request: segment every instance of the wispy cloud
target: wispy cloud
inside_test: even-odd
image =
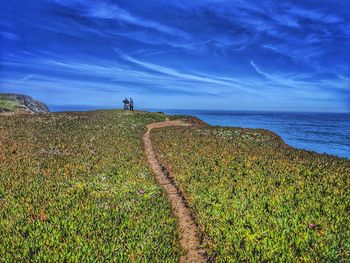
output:
[[[308,44],[307,41],[309,41],[308,38],[301,45],[298,49],[290,49],[290,45],[287,43],[282,43],[271,45],[273,44],[265,44],[261,46],[266,49],[271,50],[276,53],[289,58],[293,61],[296,62],[301,62],[306,63],[310,66],[317,68],[318,66],[318,59],[322,57],[322,55],[327,51],[318,47],[312,47],[314,46]]]
[[[117,5],[104,0],[100,1],[92,1],[92,2],[77,0],[68,1],[62,0],[54,0],[63,5],[68,6],[77,10],[80,11],[82,16],[98,19],[107,19],[114,20],[143,28],[147,28],[167,34],[177,36],[186,37],[190,36],[185,32],[167,25],[147,19],[131,13]]]
[[[254,62],[255,61],[250,61],[250,63],[256,71],[258,73],[263,76],[267,78],[267,79],[274,80],[274,78],[269,74],[262,71]]]
[[[262,105],[267,109],[272,105],[288,104],[297,107],[300,100],[307,100],[313,108],[327,109],[327,100],[335,103],[328,107],[332,109],[338,107],[344,111],[344,104],[348,103],[349,83],[350,16],[345,10],[350,9],[350,4],[345,1],[335,3],[331,0],[317,1],[248,1],[244,0],[224,1],[211,0],[193,1],[143,1],[136,3],[132,1],[97,0],[45,0],[40,6],[34,1],[17,0],[19,8],[0,10],[1,36],[0,86],[14,91],[26,89],[42,93],[53,93],[48,99],[61,97],[64,90],[73,97],[80,99],[79,94],[85,91],[94,97],[111,97],[120,96],[124,92],[153,97],[157,100],[161,96],[169,96],[174,105],[187,101],[192,107],[210,105],[217,99],[218,105],[225,104],[226,108]],[[201,96],[201,101],[193,100],[193,96]],[[93,103],[93,99],[83,98]]]
[[[0,35],[3,37],[12,41],[19,41],[20,39],[21,38],[17,35],[13,33],[9,32],[0,32]]]
[[[287,10],[290,14],[296,17],[304,18],[307,19],[318,22],[331,24],[338,23],[339,23],[345,20],[342,17],[332,14],[324,10],[320,9],[307,9],[300,6],[294,5],[290,5],[290,6]]]
[[[29,80],[35,76],[32,74],[30,74],[22,78],[17,82],[22,83],[28,80]]]
[[[236,90],[247,92],[248,90],[244,86],[240,86],[235,83],[231,80],[227,79],[226,80],[218,78],[209,77],[209,75],[201,74],[203,75],[184,73],[179,71],[171,68],[158,65],[146,62],[141,61],[131,57],[118,51],[118,52],[122,58],[137,65],[141,66],[147,69],[173,77],[174,77],[178,80],[187,80],[201,83],[214,84],[221,88],[223,90],[224,87],[228,87],[232,89],[238,89]]]
[[[96,18],[109,19],[115,19],[119,21],[142,27],[148,28],[168,34],[173,35],[187,37],[189,35],[182,31],[172,27],[156,22],[133,15],[115,4],[102,3],[91,7],[90,6],[87,12],[88,16]]]

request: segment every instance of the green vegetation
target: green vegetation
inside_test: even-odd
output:
[[[1,95],[0,96],[0,109],[3,109],[11,111],[16,109],[16,108],[21,105],[15,100],[9,99],[8,98]]]
[[[145,159],[142,140],[146,124],[164,120],[164,116],[158,114],[134,113],[115,111],[98,111],[82,113],[62,113],[39,115],[0,116],[0,261],[73,262],[98,261],[137,262],[177,262],[181,253],[178,243],[177,226],[166,197],[161,188],[157,185]]]
[[[195,126],[200,126],[204,127],[205,126],[209,126],[209,125],[200,119],[197,118],[189,115],[171,115],[167,117],[169,118],[167,119],[172,120],[179,120],[185,123]]]
[[[322,262],[349,261],[350,254],[350,161],[326,155],[322,155],[292,148],[283,143],[279,137],[269,131],[237,128],[219,128],[199,126],[195,127],[169,127],[152,131],[152,137],[158,157],[171,172],[186,195],[197,222],[210,257],[218,262],[253,261],[278,261],[287,262],[310,261]]]
[[[181,254],[176,223],[164,193],[153,177],[145,158],[142,139],[147,124],[165,120],[165,115],[156,113],[111,111],[34,115],[0,116],[0,257],[2,261],[60,261],[177,262]],[[219,262],[252,261],[344,261],[350,260],[350,160],[294,149],[283,143],[279,137],[269,131],[248,129],[211,127],[197,119],[187,116],[170,116],[169,119],[181,119],[194,125],[183,127],[167,127],[152,131],[153,142],[159,158],[172,173],[184,193],[195,216],[210,258]]]

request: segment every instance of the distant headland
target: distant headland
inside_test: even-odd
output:
[[[0,113],[45,113],[50,112],[50,111],[47,105],[42,102],[38,101],[27,95],[20,94],[6,93],[0,93]]]

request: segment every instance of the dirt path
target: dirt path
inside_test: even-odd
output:
[[[199,247],[200,243],[197,230],[196,225],[188,208],[181,192],[173,183],[168,176],[167,173],[162,170],[162,167],[157,160],[152,144],[150,136],[150,132],[152,129],[170,126],[185,125],[180,121],[176,120],[172,121],[167,120],[166,122],[154,123],[147,126],[148,129],[143,138],[146,153],[148,161],[149,162],[158,182],[164,189],[172,206],[173,212],[177,218],[180,235],[180,243],[182,248],[186,251],[186,255],[181,257],[180,262],[206,262],[205,251]]]

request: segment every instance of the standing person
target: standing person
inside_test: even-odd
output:
[[[129,105],[129,109],[130,111],[134,111],[134,102],[132,98],[130,98]]]
[[[124,110],[128,110],[129,108],[129,100],[126,98],[122,101],[124,105]]]

